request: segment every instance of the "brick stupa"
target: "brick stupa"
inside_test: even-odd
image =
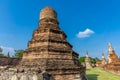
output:
[[[92,64],[90,59],[88,55],[88,52],[86,52],[85,63],[87,69],[92,68]]]
[[[84,67],[79,63],[78,58],[79,55],[75,52],[72,50],[72,46],[71,44],[67,42],[66,38],[67,38],[66,34],[59,28],[59,23],[57,17],[57,13],[50,7],[46,7],[40,11],[40,17],[38,29],[33,32],[33,35],[31,41],[28,42],[28,49],[27,49],[23,52],[23,56],[21,61],[17,67],[21,68],[30,67],[38,67],[40,68],[42,72],[46,72],[45,71],[50,75],[56,80],[87,80],[85,74],[85,67]]]
[[[107,62],[105,58],[104,53],[102,53],[102,57],[101,66],[103,66],[107,64]]]
[[[120,75],[120,60],[115,52],[114,48],[113,48],[111,43],[108,43],[108,63],[107,64],[103,66],[103,69],[118,75]]]
[[[115,52],[113,48],[111,43],[108,43],[108,63],[116,63],[114,62],[118,61],[118,57]]]

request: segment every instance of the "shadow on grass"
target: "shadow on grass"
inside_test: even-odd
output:
[[[87,74],[87,76],[88,80],[98,80],[98,78],[96,78],[100,75],[94,74]]]

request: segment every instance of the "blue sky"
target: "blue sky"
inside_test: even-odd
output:
[[[33,31],[38,27],[39,16],[40,10],[46,6],[50,6],[54,8],[58,14],[58,19],[60,23],[60,28],[68,35],[67,39],[73,46],[73,50],[74,50],[81,55],[79,56],[84,56],[86,52],[87,51],[88,51],[90,56],[94,57],[98,57],[101,58],[101,56],[102,50],[105,54],[107,58],[107,49],[108,47],[106,43],[111,42],[116,52],[116,54],[120,56],[120,42],[119,38],[120,32],[120,1],[118,0],[0,0],[0,46],[1,46],[5,49],[4,52],[11,51],[12,54],[13,49],[26,49],[28,41],[31,40]]]

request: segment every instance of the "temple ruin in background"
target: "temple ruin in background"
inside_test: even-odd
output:
[[[91,61],[89,57],[88,52],[86,52],[85,63],[86,68],[89,69],[89,68],[93,68],[92,65]]]
[[[108,46],[108,63],[101,67],[103,68],[103,69],[116,74],[119,75],[120,75],[120,57],[119,59],[115,52],[113,48],[111,43],[109,43]]]

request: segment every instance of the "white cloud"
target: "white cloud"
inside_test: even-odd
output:
[[[78,38],[84,38],[89,37],[96,32],[93,31],[93,30],[87,28],[86,30],[82,31],[80,31],[77,35]]]
[[[12,55],[13,55],[15,51],[14,52],[14,48],[10,47],[0,46],[3,50],[3,53],[6,54],[9,52],[11,56]]]

